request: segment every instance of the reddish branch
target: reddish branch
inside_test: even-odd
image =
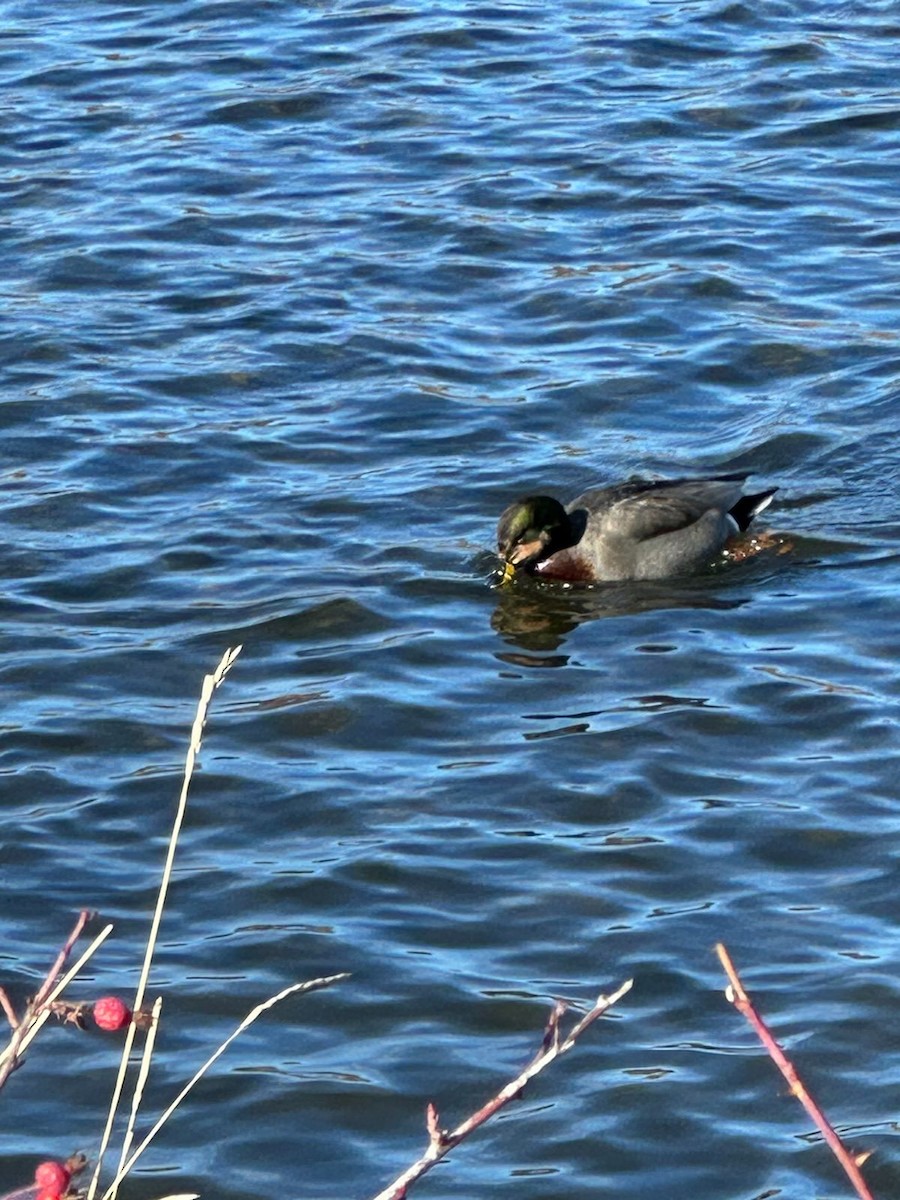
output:
[[[29,1002],[21,1021],[17,1017],[15,1011],[4,989],[0,989],[0,1004],[13,1030],[5,1060],[0,1065],[0,1089],[4,1085],[8,1077],[21,1063],[19,1048],[25,1036],[45,1005],[47,999],[64,967],[74,945],[92,914],[84,909],[80,914],[66,942],[59,952],[44,981],[36,994]]]
[[[795,1068],[773,1036],[748,997],[726,948],[721,943],[716,945],[716,952],[729,980],[726,997],[749,1022],[786,1080],[793,1095],[798,1099],[820,1131],[852,1183],[857,1194],[863,1200],[874,1200],[859,1170],[859,1166],[869,1157],[868,1152],[855,1156],[847,1149],[819,1106],[811,1096],[799,1077]]]
[[[609,997],[601,995],[594,1006],[572,1029],[564,1039],[560,1038],[559,1021],[568,1006],[558,1001],[549,1017],[540,1050],[522,1072],[507,1084],[478,1110],[451,1131],[441,1129],[436,1107],[430,1102],[426,1110],[426,1125],[430,1142],[424,1154],[390,1185],[376,1196],[373,1200],[405,1200],[409,1186],[425,1174],[452,1149],[511,1100],[518,1097],[528,1082],[555,1059],[572,1048],[578,1038],[592,1023],[631,989],[633,981],[628,979]]]

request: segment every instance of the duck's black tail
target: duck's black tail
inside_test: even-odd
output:
[[[747,530],[754,518],[762,511],[767,508],[778,488],[774,488],[755,494],[742,495],[729,511],[730,515],[736,522],[741,532]]]

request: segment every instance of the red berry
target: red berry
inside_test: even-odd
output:
[[[120,998],[113,996],[109,996],[96,1001],[93,1007],[93,1018],[98,1027],[107,1031],[115,1031],[128,1025],[132,1018],[131,1012]]]
[[[45,1190],[37,1192],[35,1200],[61,1200],[60,1192],[56,1191]]]
[[[70,1181],[70,1172],[60,1163],[53,1161],[47,1161],[40,1164],[35,1171],[35,1181],[40,1191],[46,1198],[51,1196],[58,1197],[66,1191]]]

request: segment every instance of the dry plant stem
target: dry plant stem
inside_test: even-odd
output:
[[[874,1200],[860,1172],[857,1161],[847,1149],[819,1106],[810,1095],[794,1067],[763,1021],[746,992],[725,946],[719,942],[716,946],[716,953],[728,977],[730,986],[726,991],[726,996],[753,1027],[768,1053],[786,1080],[792,1093],[801,1103],[822,1134],[825,1140],[842,1166],[861,1200]]]
[[[121,1157],[123,1161],[130,1151],[134,1136],[134,1132],[141,1101],[149,1072],[156,1038],[159,1028],[159,1020],[163,1002],[161,997],[157,997],[152,1008],[150,1024],[145,1038],[138,1075],[134,1089],[129,1120],[123,1139]]]
[[[308,992],[321,989],[349,978],[349,974],[343,973],[333,976],[320,978],[291,985],[251,1010],[241,1023],[198,1070],[161,1115],[154,1125],[127,1160],[120,1167],[116,1176],[103,1196],[102,1200],[113,1200],[119,1185],[154,1138],[195,1085],[238,1036],[264,1012],[291,994]]]
[[[610,996],[600,996],[592,1009],[578,1022],[564,1039],[560,1040],[559,1021],[567,1006],[558,1001],[550,1015],[540,1050],[522,1072],[507,1084],[478,1110],[451,1131],[440,1129],[438,1112],[430,1102],[426,1110],[426,1125],[429,1136],[429,1144],[424,1154],[384,1190],[378,1193],[374,1200],[405,1200],[409,1186],[423,1176],[452,1149],[511,1100],[518,1097],[527,1083],[560,1055],[571,1049],[582,1032],[632,988],[633,980],[627,980]]]
[[[189,788],[201,744],[202,734],[212,696],[242,650],[239,646],[226,651],[213,673],[204,677],[186,758],[182,787],[170,838],[155,910],[133,1006],[134,1010],[139,1009],[143,1001],[165,905],[178,839],[185,815]],[[114,1087],[106,1124],[97,1156],[93,1175],[87,1193],[87,1200],[93,1200],[98,1187],[103,1158],[109,1143],[122,1092],[130,1054],[135,1035],[135,1025],[133,1021],[127,1029],[118,1073]],[[119,1175],[124,1155],[124,1151],[119,1166]]]
[[[190,743],[187,752],[182,786],[177,810],[172,829],[155,911],[146,949],[142,970],[135,996],[134,1009],[139,1009],[142,1004],[169,887],[177,844],[186,811],[189,789],[201,744],[202,734],[213,693],[218,688],[243,647],[239,646],[226,651],[213,673],[204,677],[201,694],[192,728]]]
[[[0,1054],[0,1089],[4,1085],[8,1077],[21,1063],[23,1054],[52,1013],[50,1005],[58,998],[111,932],[113,927],[110,923],[98,934],[72,967],[54,985],[54,980],[90,914],[82,913],[65,946],[58,956],[38,994],[28,1006],[26,1013],[14,1032],[9,1044]]]

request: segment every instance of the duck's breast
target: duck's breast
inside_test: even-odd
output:
[[[571,582],[595,582],[599,577],[596,572],[595,565],[576,547],[559,551],[535,565],[534,572],[539,578]]]

